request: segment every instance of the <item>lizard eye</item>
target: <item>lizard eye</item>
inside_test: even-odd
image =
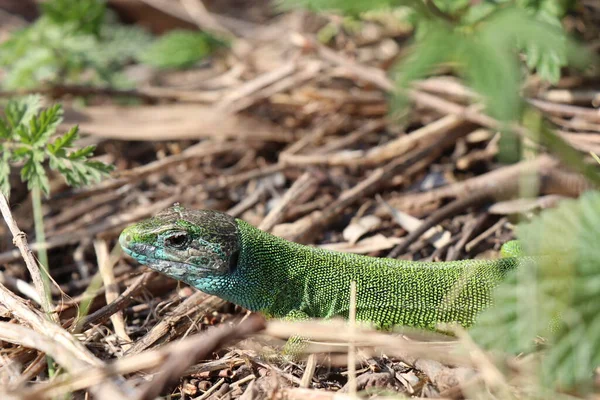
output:
[[[178,233],[174,233],[169,236],[165,238],[165,243],[167,246],[172,247],[178,249],[182,249],[188,244],[189,240],[188,236],[186,233],[180,232],[176,232]]]

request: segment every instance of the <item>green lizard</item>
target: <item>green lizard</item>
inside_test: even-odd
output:
[[[437,324],[457,322],[465,327],[471,326],[480,311],[491,304],[492,290],[508,271],[519,265],[522,259],[518,257],[507,257],[495,260],[470,260],[450,262],[418,262],[365,256],[319,249],[290,242],[260,230],[241,220],[220,212],[204,210],[190,210],[175,206],[153,217],[128,227],[121,234],[119,240],[125,252],[139,262],[176,279],[253,311],[261,312],[268,317],[297,319],[314,318],[348,317],[349,311],[351,281],[355,281],[357,286],[356,309],[357,320],[368,321],[383,329],[398,325],[435,329]],[[513,252],[519,249],[510,242],[503,247],[503,251]]]

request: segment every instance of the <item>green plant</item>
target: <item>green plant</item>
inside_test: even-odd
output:
[[[560,77],[561,68],[570,63],[576,66],[586,66],[590,60],[590,55],[569,39],[561,27],[560,19],[567,11],[571,2],[555,0],[505,0],[473,2],[468,0],[381,0],[374,2],[355,0],[280,0],[284,6],[306,6],[316,10],[336,10],[354,15],[378,8],[403,7],[408,8],[407,19],[415,27],[415,41],[411,54],[398,63],[395,69],[395,77],[399,88],[407,88],[414,80],[426,77],[441,65],[452,67],[457,74],[462,76],[484,99],[489,114],[502,121],[517,121],[520,117],[522,103],[519,90],[523,75],[517,57],[519,52],[524,52],[527,66],[549,82],[555,83]],[[405,102],[404,98],[399,98],[400,103]]]
[[[11,38],[0,45],[0,67],[6,71],[1,86],[11,89],[35,88],[42,84],[50,86],[72,84],[110,85],[119,88],[127,88],[131,85],[121,72],[128,63],[139,62],[158,68],[183,68],[191,65],[225,44],[225,41],[206,33],[189,31],[173,31],[153,41],[150,35],[138,27],[121,25],[107,9],[103,0],[50,0],[42,3],[42,15],[35,23],[13,34]]]
[[[51,0],[41,4],[42,11],[46,17],[56,24],[72,24],[75,31],[97,35],[100,35],[101,30],[104,20],[106,9],[106,5],[104,1],[92,0]]]
[[[210,54],[217,48],[225,46],[225,42],[207,33],[184,30],[174,30],[162,36],[137,55],[138,60],[148,65],[160,68],[181,68],[188,67]]]
[[[137,53],[145,48],[151,42],[149,34],[138,28],[125,26],[118,23],[106,13],[104,2],[96,0],[51,0],[43,3],[42,9],[43,14],[36,22],[18,32],[14,33],[10,39],[0,45],[0,66],[6,70],[2,85],[7,88],[33,88],[43,84],[55,85],[64,84],[108,84],[118,87],[124,87],[126,81],[120,73],[124,66],[135,59]]]
[[[585,392],[593,389],[594,370],[600,365],[600,303],[597,298],[600,291],[600,253],[597,243],[600,233],[598,213],[600,206],[600,192],[587,192],[579,200],[564,200],[558,208],[544,211],[530,222],[518,226],[517,235],[522,242],[525,253],[532,256],[543,255],[540,259],[514,272],[497,289],[495,296],[495,306],[481,314],[471,334],[483,347],[516,353],[533,351],[538,347],[540,337],[545,339],[545,348],[537,366],[544,385],[555,389],[576,388],[580,392]]]
[[[53,137],[62,120],[63,110],[59,103],[42,110],[41,96],[33,95],[17,100],[10,100],[4,110],[4,118],[0,118],[0,189],[8,198],[10,191],[10,173],[13,168],[20,168],[21,181],[26,182],[32,193],[36,238],[39,243],[45,242],[41,204],[41,194],[49,194],[50,188],[49,181],[46,171],[46,166],[62,175],[70,186],[81,186],[99,180],[113,169],[113,166],[90,159],[95,149],[93,145],[77,149],[73,144],[79,137],[77,125],[64,134]],[[41,247],[39,253],[40,263],[47,269],[48,264],[46,251]],[[44,273],[47,286],[50,280]]]

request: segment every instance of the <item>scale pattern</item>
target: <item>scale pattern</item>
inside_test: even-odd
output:
[[[143,264],[206,292],[268,316],[286,319],[347,317],[349,313],[351,281],[357,283],[357,320],[371,322],[383,329],[398,325],[435,329],[437,324],[456,322],[465,327],[471,326],[480,311],[492,304],[492,290],[508,271],[525,262],[527,258],[507,257],[495,260],[470,260],[450,262],[418,262],[372,257],[326,250],[293,243],[260,230],[243,221],[219,212],[207,210],[187,210],[180,207],[173,207],[147,220],[131,226],[123,231],[119,240],[125,251]],[[509,242],[505,247],[505,255],[518,255],[520,250]]]
[[[457,322],[465,327],[472,325],[478,313],[492,303],[492,290],[508,271],[516,267],[520,262],[516,256],[494,260],[472,260],[449,262],[417,262],[365,256],[331,251],[292,243],[262,231],[238,219],[237,221],[241,250],[237,269],[227,279],[229,284],[221,286],[229,300],[255,311],[259,311],[273,317],[292,317],[297,314],[316,318],[347,317],[349,313],[350,287],[352,280],[357,282],[357,319],[372,322],[382,329],[398,325],[435,329],[436,324],[442,322]]]

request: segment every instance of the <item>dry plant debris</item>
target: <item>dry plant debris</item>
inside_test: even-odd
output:
[[[122,257],[115,240],[122,227],[179,202],[189,207],[225,210],[286,239],[366,254],[417,259],[452,260],[492,253],[512,235],[512,216],[551,206],[564,197],[575,197],[592,186],[582,176],[566,171],[556,158],[543,153],[506,167],[496,162],[499,123],[482,112],[473,93],[456,79],[442,75],[419,82],[410,93],[413,104],[402,125],[389,118],[387,96],[395,88],[385,69],[403,50],[394,40],[407,33],[369,22],[370,41],[348,35],[332,48],[316,42],[310,14],[291,12],[260,25],[211,13],[198,1],[142,1],[177,19],[237,36],[230,51],[203,67],[183,72],[156,72],[134,90],[123,91],[64,86],[45,90],[44,94],[66,102],[75,95],[91,99],[85,108],[70,106],[65,125],[79,124],[87,142],[98,144],[103,160],[118,166],[111,178],[87,189],[66,189],[58,179],[51,182],[53,194],[45,203],[47,243],[41,244],[22,232],[32,232],[30,201],[18,187],[11,198],[12,210],[3,204],[2,213],[9,226],[0,226],[0,317],[0,397],[14,399],[55,398],[74,391],[76,398],[151,399],[161,395],[199,399],[350,399],[351,387],[370,393],[401,393],[407,396],[458,399],[486,388],[511,396],[520,390],[495,369],[489,358],[460,333],[457,340],[421,333],[407,337],[359,329],[351,335],[345,324],[294,324],[263,321],[251,315],[238,322],[244,311],[145,269]],[[583,155],[600,151],[600,118],[596,108],[600,87],[584,78],[567,77],[551,88],[540,85],[528,101],[559,127],[558,133]],[[266,362],[263,347],[300,331],[308,333],[317,342],[306,351],[319,351],[307,364]],[[42,245],[50,250],[53,303],[46,305],[33,252]],[[539,189],[529,201],[507,202],[523,189],[522,176]],[[356,346],[354,373],[347,372],[347,341]],[[45,353],[58,365],[57,375],[49,378]],[[145,104],[123,107],[116,99],[123,95]],[[524,360],[509,360],[513,369],[527,369]],[[470,352],[459,352],[459,342]],[[102,283],[92,291],[94,279]]]

